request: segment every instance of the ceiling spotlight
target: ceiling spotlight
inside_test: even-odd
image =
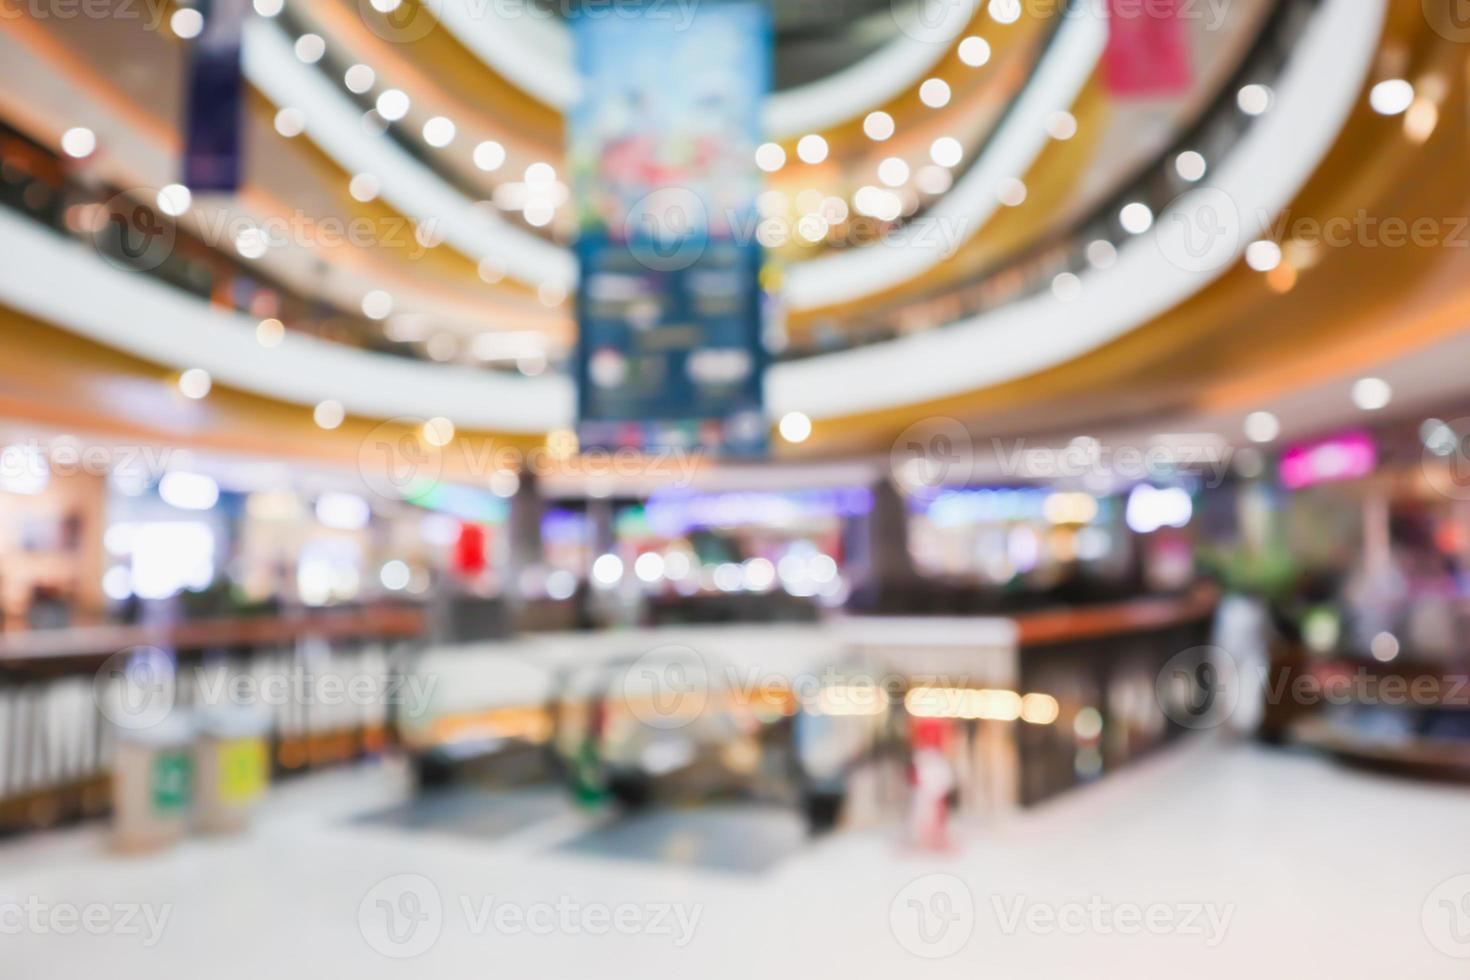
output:
[[[313,414],[313,419],[316,425],[325,430],[334,430],[340,427],[345,419],[345,409],[339,401],[329,399],[321,402],[314,407]]]
[[[212,387],[212,378],[208,372],[200,368],[191,368],[183,371],[178,380],[178,386],[182,394],[189,399],[198,400],[205,398],[209,393]]]
[[[181,184],[175,183],[164,186],[157,194],[157,203],[160,210],[165,214],[172,217],[182,216],[190,208],[192,201],[192,195],[189,189]]]
[[[422,130],[424,139],[431,147],[440,148],[448,146],[454,140],[456,133],[456,127],[453,121],[443,116],[435,116],[426,121]]]
[[[324,55],[326,46],[323,37],[313,33],[307,33],[298,38],[294,46],[294,51],[299,60],[306,64],[316,64]]]
[[[1273,98],[1273,92],[1263,84],[1253,83],[1242,87],[1237,94],[1237,104],[1241,111],[1250,116],[1259,116],[1265,113],[1270,108]]]
[[[1281,431],[1281,426],[1277,417],[1269,411],[1256,411],[1248,415],[1244,421],[1243,428],[1247,438],[1256,443],[1269,443],[1277,439]]]
[[[1175,169],[1179,176],[1184,180],[1192,183],[1201,180],[1206,174],[1208,167],[1207,162],[1201,153],[1193,150],[1189,150],[1179,154],[1175,161]]]
[[[896,127],[892,116],[886,112],[880,111],[875,111],[868,114],[864,121],[864,132],[867,137],[875,141],[881,142],[893,137]]]
[[[1387,407],[1392,400],[1393,394],[1391,385],[1383,379],[1375,377],[1365,377],[1354,383],[1351,394],[1354,404],[1363,411],[1377,411]]]
[[[1389,79],[1376,84],[1370,92],[1370,104],[1374,111],[1384,116],[1393,116],[1405,112],[1414,101],[1415,93],[1414,86],[1404,79]]]
[[[372,88],[376,81],[375,71],[368,65],[359,63],[353,65],[347,69],[344,75],[344,83],[349,90],[356,94],[363,94]]]
[[[799,444],[804,442],[812,435],[813,426],[810,418],[802,412],[790,412],[783,416],[779,424],[778,429],[782,439],[791,444]]]
[[[204,25],[204,19],[202,13],[192,8],[184,7],[174,11],[169,20],[170,28],[176,36],[186,40],[195,38],[202,32]]]
[[[480,142],[475,148],[472,156],[475,166],[479,169],[486,172],[492,172],[500,168],[506,161],[506,151],[501,144],[492,140]]]
[[[1260,240],[1251,243],[1246,250],[1245,256],[1248,266],[1253,270],[1259,272],[1269,272],[1279,266],[1282,260],[1282,250],[1277,243],[1267,240]]]
[[[779,144],[772,142],[766,142],[756,149],[755,159],[757,166],[763,171],[769,173],[777,172],[784,167],[787,157],[785,150]]]
[[[379,114],[388,121],[398,121],[406,115],[410,106],[410,99],[403,91],[395,88],[391,88],[381,92],[376,101],[376,107]]]
[[[797,155],[803,162],[812,165],[820,164],[827,159],[829,149],[827,141],[821,136],[817,134],[810,134],[799,140],[797,148]]]
[[[901,187],[910,179],[910,166],[900,157],[888,157],[880,163],[877,171],[880,181],[888,187]]]
[[[1095,269],[1101,270],[1109,268],[1117,262],[1117,249],[1110,241],[1099,239],[1090,243],[1087,247],[1085,254],[1089,264]]]
[[[985,39],[977,36],[970,36],[961,41],[958,47],[958,56],[963,63],[971,67],[980,67],[987,63],[991,56],[991,47]]]
[[[930,108],[942,108],[950,102],[952,95],[950,86],[942,79],[932,78],[922,83],[919,90],[919,98],[924,105]]]
[[[1064,110],[1059,110],[1049,114],[1046,120],[1046,128],[1049,135],[1056,140],[1065,141],[1076,135],[1078,128],[1077,120],[1073,114]]]
[[[361,305],[364,315],[373,320],[384,320],[393,312],[394,305],[392,296],[384,290],[373,290],[364,295]]]
[[[1009,207],[1018,207],[1027,199],[1028,190],[1024,182],[1019,179],[1013,177],[1002,179],[996,186],[996,198],[1003,205]]]
[[[935,164],[946,167],[956,167],[963,158],[963,148],[959,141],[953,137],[945,136],[937,139],[931,144],[930,155]]]
[[[367,203],[377,198],[381,188],[381,184],[378,178],[372,174],[362,173],[354,176],[349,183],[349,193],[356,200],[362,203]]]
[[[1071,272],[1063,272],[1054,278],[1051,285],[1052,294],[1061,302],[1073,302],[1082,295],[1082,284],[1080,278]]]
[[[274,127],[279,134],[286,138],[293,138],[300,135],[304,131],[306,122],[305,115],[300,109],[293,107],[283,107],[276,114],[274,118]]]
[[[1015,22],[1020,18],[1022,11],[1020,0],[989,0],[988,9],[991,19],[1000,24],[1010,24]]]
[[[61,140],[61,145],[64,152],[69,156],[76,159],[84,158],[91,155],[96,149],[97,140],[93,131],[85,127],[75,127],[64,131]]]
[[[1131,202],[1120,211],[1120,221],[1124,230],[1131,234],[1138,235],[1145,233],[1153,226],[1154,216],[1150,208],[1141,202]]]

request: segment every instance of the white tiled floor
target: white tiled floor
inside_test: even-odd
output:
[[[1470,870],[1470,790],[1402,782],[1346,771],[1317,759],[1200,743],[995,828],[974,831],[952,855],[909,854],[886,832],[829,838],[760,875],[724,874],[569,854],[552,846],[579,829],[573,817],[492,843],[342,823],[344,817],[393,800],[403,789],[391,768],[332,774],[280,790],[255,832],[239,840],[197,840],[165,855],[129,859],[108,854],[95,828],[0,847],[0,911],[13,902],[173,905],[160,940],[149,948],[141,934],[63,935],[0,923],[0,977],[10,978],[412,978],[731,977],[1180,978],[1248,977],[1465,978],[1470,959],[1453,959],[1430,941],[1470,956],[1470,900],[1457,923],[1449,918],[1464,895],[1435,887]],[[428,909],[433,893],[403,897],[403,881],[422,889],[426,878],[444,911],[397,935],[431,947],[416,959],[395,959],[372,948],[404,952],[387,942],[385,906],[405,913]],[[476,926],[476,915],[486,899],[531,916],[537,930]],[[624,933],[588,934],[598,912],[627,916]],[[1131,908],[1165,934],[1125,934]],[[1066,923],[1048,930],[1042,917],[1056,912]],[[383,878],[415,876],[372,891]]]

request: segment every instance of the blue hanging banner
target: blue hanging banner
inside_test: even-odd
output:
[[[763,406],[762,255],[755,238],[761,177],[753,159],[761,136],[761,108],[771,85],[772,29],[764,4],[743,2],[678,5],[655,2],[644,5],[590,5],[575,14],[574,28],[583,97],[569,117],[569,162],[579,226],[578,253],[582,272],[577,301],[580,335],[576,368],[579,396],[579,438],[583,448],[703,448],[726,455],[749,456],[765,452],[768,429]]]
[[[195,192],[234,192],[240,187],[243,167],[242,116],[245,87],[241,62],[243,27],[250,0],[200,0],[195,7],[204,17],[203,33],[191,41],[191,55],[188,68],[182,182]]]

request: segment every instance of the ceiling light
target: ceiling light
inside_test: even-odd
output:
[[[363,94],[372,88],[376,81],[375,71],[368,65],[359,63],[353,65],[347,69],[344,75],[344,83],[349,90],[356,94]]]
[[[1248,439],[1256,443],[1269,443],[1277,439],[1281,431],[1281,426],[1277,416],[1267,411],[1257,411],[1249,414],[1245,419],[1243,426],[1244,432]]]
[[[345,419],[345,409],[339,401],[329,399],[318,403],[313,410],[313,419],[316,425],[325,430],[334,430],[340,427]]]
[[[263,257],[266,253],[270,244],[264,231],[256,227],[247,227],[238,232],[234,242],[234,246],[238,254],[244,258],[254,260]]]
[[[877,171],[880,181],[888,187],[901,187],[910,179],[910,168],[904,160],[898,157],[888,157],[880,163]]]
[[[1151,209],[1146,205],[1140,202],[1131,202],[1120,211],[1120,220],[1123,228],[1131,234],[1138,235],[1145,233],[1152,227],[1154,219]]]
[[[491,284],[497,283],[505,279],[506,271],[503,264],[496,257],[484,257],[478,264],[478,274],[482,281]]]
[[[1251,243],[1246,250],[1245,256],[1248,266],[1255,271],[1265,273],[1274,269],[1282,262],[1282,251],[1277,243],[1267,240],[1260,240]]]
[[[282,137],[293,138],[301,134],[304,130],[306,121],[304,113],[300,109],[292,107],[284,107],[277,112],[274,118],[274,128]]]
[[[186,40],[195,38],[202,32],[204,25],[204,19],[201,13],[197,10],[185,7],[177,10],[170,17],[170,28],[176,36]]]
[[[989,0],[988,11],[991,19],[1000,24],[1012,24],[1020,18],[1022,11],[1020,0]]]
[[[1117,262],[1117,249],[1110,241],[1099,239],[1088,244],[1085,254],[1089,263],[1093,268],[1101,270],[1109,268]]]
[[[85,127],[75,127],[64,131],[61,140],[62,149],[68,156],[78,159],[84,158],[90,155],[95,151],[97,143],[96,137],[93,131]]]
[[[1192,183],[1201,180],[1207,172],[1207,162],[1201,153],[1193,150],[1189,150],[1179,154],[1175,161],[1176,172],[1184,180]]]
[[[410,100],[406,93],[396,88],[391,88],[381,92],[376,101],[376,107],[379,114],[386,120],[395,121],[402,119],[408,112],[410,105]]]
[[[1389,79],[1378,83],[1371,89],[1369,102],[1375,112],[1387,116],[1397,115],[1407,110],[1415,99],[1415,89],[1408,81],[1401,79]]]
[[[386,319],[392,312],[394,305],[392,296],[384,290],[373,290],[364,295],[361,304],[362,312],[371,319],[380,320]]]
[[[915,180],[916,185],[922,193],[930,195],[938,195],[946,193],[953,186],[953,177],[947,168],[931,164],[920,168],[916,175]]]
[[[192,195],[189,189],[183,185],[175,183],[167,185],[158,192],[157,203],[160,210],[165,214],[172,217],[178,217],[188,211],[192,202]]]
[[[960,163],[963,157],[963,148],[959,141],[953,137],[945,136],[935,140],[931,145],[930,154],[931,158],[935,164],[946,167],[955,167]]]
[[[285,333],[284,323],[276,318],[265,318],[258,323],[256,330],[256,339],[261,346],[267,348],[273,348],[277,346],[283,341]]]
[[[755,159],[757,166],[764,172],[773,173],[782,169],[786,163],[787,157],[785,150],[779,144],[772,142],[766,142],[756,149]]]
[[[820,164],[827,159],[829,149],[827,141],[821,136],[816,134],[809,134],[800,140],[797,147],[797,155],[803,162],[811,165]]]
[[[1059,110],[1049,114],[1046,120],[1046,128],[1049,135],[1056,140],[1065,141],[1076,135],[1078,128],[1077,120],[1073,114],[1064,110]]]
[[[424,140],[432,147],[441,148],[448,146],[454,140],[456,133],[456,128],[453,121],[443,116],[435,116],[426,121],[422,131]]]
[[[279,15],[284,8],[284,0],[254,0],[253,6],[256,13],[265,18],[272,18]]]
[[[314,64],[321,60],[325,52],[325,42],[321,36],[313,33],[308,33],[299,37],[295,42],[294,49],[297,58],[305,64]]]
[[[930,108],[942,108],[950,102],[952,94],[949,85],[941,79],[931,78],[922,83],[919,90],[919,97],[922,103]]]
[[[1082,290],[1082,284],[1080,278],[1071,272],[1063,272],[1054,278],[1051,285],[1052,294],[1061,302],[1073,302],[1081,296]]]
[[[479,143],[473,151],[473,162],[478,169],[488,172],[492,172],[500,168],[506,160],[506,151],[501,144],[492,140]]]
[[[802,412],[790,412],[783,416],[779,423],[778,429],[782,439],[791,444],[799,444],[805,442],[812,433],[813,426],[810,418]]]
[[[1028,191],[1024,182],[1014,177],[1002,179],[996,186],[996,198],[1002,204],[1008,207],[1017,207],[1026,201]]]
[[[429,445],[440,448],[449,445],[455,437],[455,427],[449,419],[442,417],[435,417],[425,423],[422,430],[424,439]]]
[[[991,56],[991,47],[985,39],[977,36],[970,36],[961,41],[958,47],[958,54],[961,61],[969,67],[980,67],[987,63]]]
[[[864,121],[864,131],[866,136],[875,141],[882,142],[892,137],[896,129],[893,117],[885,111],[875,111],[868,114]]]
[[[371,174],[362,173],[354,176],[349,183],[349,192],[352,197],[359,202],[366,203],[376,199],[381,189],[380,179]]]
[[[1241,111],[1250,116],[1260,116],[1270,109],[1273,97],[1272,91],[1265,85],[1253,83],[1242,87],[1237,94],[1237,104]]]
[[[212,387],[212,379],[208,372],[200,368],[191,368],[183,371],[178,380],[178,386],[181,392],[185,397],[195,400],[203,399],[208,395]]]
[[[1404,125],[1405,132],[1409,139],[1418,144],[1426,142],[1436,129],[1439,119],[1439,111],[1434,102],[1426,98],[1421,97],[1416,99],[1405,114]]]
[[[1351,394],[1354,404],[1363,411],[1377,411],[1387,407],[1392,401],[1393,393],[1391,385],[1383,379],[1375,377],[1365,377],[1354,383]]]

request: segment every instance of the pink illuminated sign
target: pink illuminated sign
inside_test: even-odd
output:
[[[1283,454],[1280,464],[1280,474],[1283,485],[1294,490],[1318,484],[1353,479],[1368,475],[1374,470],[1377,460],[1376,446],[1369,434],[1362,432],[1354,432],[1290,448]]]

